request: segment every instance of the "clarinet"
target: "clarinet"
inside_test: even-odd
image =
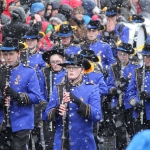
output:
[[[117,90],[117,92],[119,95],[118,101],[119,103],[119,107],[122,107],[123,103],[123,98],[122,100],[123,96],[123,92],[121,90]],[[120,77],[123,77],[123,73],[124,67],[123,62],[121,62],[121,66]],[[120,81],[119,83],[121,87],[125,86],[123,84],[122,85]],[[122,57],[123,59],[123,54]]]
[[[67,139],[66,130],[67,117],[67,113],[66,112],[63,114],[62,121],[62,125],[63,123],[62,128],[63,128],[62,133],[61,139],[64,141]],[[65,86],[63,88],[63,96],[64,94],[64,93],[69,91],[68,86],[68,78],[66,73],[65,80]],[[62,101],[62,104],[65,104],[66,108],[68,107],[68,103],[64,103],[64,98]]]
[[[142,81],[141,92],[144,91],[144,88],[145,84],[144,86],[145,80],[145,63],[143,63],[143,77]],[[144,111],[143,107],[140,113],[140,119],[142,125],[143,123]],[[141,99],[141,106],[144,107],[144,101],[145,100]]]
[[[6,127],[10,128],[11,127],[10,122],[10,116],[9,111],[10,113],[10,101],[8,106],[6,106]],[[6,65],[6,86],[10,86],[9,82],[10,76],[10,69],[9,65]],[[9,97],[10,97],[10,96],[9,95]]]
[[[50,71],[50,89],[49,98],[52,92],[52,71]],[[51,131],[53,131],[53,124],[52,120],[49,124],[50,130]]]

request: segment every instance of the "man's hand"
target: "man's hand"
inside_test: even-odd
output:
[[[10,97],[6,97],[5,100],[5,105],[3,106],[7,106],[5,107],[10,106],[10,99],[11,101]]]
[[[4,88],[4,93],[2,93],[6,96],[9,96],[16,99],[18,98],[18,93],[14,91],[11,87],[7,86]]]
[[[65,92],[63,96],[63,100],[65,104],[66,103],[70,102],[70,92]]]
[[[65,114],[67,110],[66,106],[64,105],[66,104],[60,104],[59,109],[59,115],[63,116]]]

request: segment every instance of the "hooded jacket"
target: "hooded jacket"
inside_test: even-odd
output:
[[[3,14],[7,15],[7,16],[11,17],[9,10],[9,4],[12,2],[14,2],[14,0],[6,0],[6,7],[4,11],[3,10]]]

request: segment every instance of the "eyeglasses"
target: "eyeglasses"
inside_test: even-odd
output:
[[[50,64],[54,65],[55,64],[60,64],[62,62],[58,60],[55,61],[51,61]]]
[[[80,68],[81,67],[75,66],[71,66],[73,67],[69,66],[66,66],[66,69],[69,70],[76,70]]]

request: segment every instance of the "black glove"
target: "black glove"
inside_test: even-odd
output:
[[[71,101],[77,105],[79,107],[80,106],[82,101],[75,96],[74,94],[70,93],[70,97]]]
[[[8,96],[9,96],[15,99],[18,99],[19,98],[19,94],[12,89],[12,88],[8,86],[5,90],[4,88],[4,91],[7,97]]]
[[[129,79],[124,77],[120,77],[120,80],[121,84],[125,84],[129,82]]]
[[[145,101],[150,98],[150,93],[146,92],[147,91],[142,91],[140,94],[140,98]]]
[[[0,99],[0,107],[3,107],[5,104],[5,100],[2,96]]]
[[[117,89],[116,88],[112,88],[111,93],[113,95],[117,95],[118,93],[117,94]]]

